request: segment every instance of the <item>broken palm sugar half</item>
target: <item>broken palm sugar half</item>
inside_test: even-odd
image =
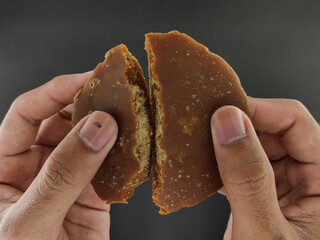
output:
[[[201,202],[219,190],[222,185],[215,157],[210,129],[210,119],[213,112],[224,105],[235,105],[249,115],[249,110],[246,95],[234,70],[219,56],[210,52],[207,48],[190,37],[177,31],[172,31],[168,33],[152,33],[146,34],[145,48],[148,54],[151,97],[155,127],[155,158],[153,162],[153,199],[156,205],[160,207],[160,214],[167,214],[178,210],[184,207],[190,207]]]
[[[98,64],[93,73],[84,86],[76,95],[74,99],[74,109],[72,117],[73,126],[77,124],[83,117],[95,111],[103,111],[112,115],[118,123],[118,136],[115,144],[110,152],[104,161],[91,182],[98,196],[109,204],[117,202],[126,203],[128,198],[132,195],[135,188],[143,182],[149,179],[150,171],[151,139],[152,132],[150,110],[150,103],[146,83],[140,66],[136,58],[130,53],[125,45],[122,44],[113,48],[106,53],[104,62]]]

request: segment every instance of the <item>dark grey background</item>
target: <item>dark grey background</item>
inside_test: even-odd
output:
[[[49,1],[0,1],[0,119],[3,118],[12,101],[20,94],[42,84],[60,74],[82,72],[93,69],[99,61],[103,60],[104,53],[112,47],[120,43],[125,43],[133,54],[138,58],[147,78],[147,58],[144,49],[144,34],[151,31],[164,32],[176,29],[188,34],[228,61],[238,74],[248,95],[262,97],[294,98],[303,102],[319,122],[320,118],[319,102],[320,78],[320,1],[257,1],[193,1],[132,1],[128,0],[114,1]],[[205,240],[222,238],[229,214],[229,206],[225,198],[217,194],[198,205],[166,216],[159,216],[151,198],[151,181],[138,186],[128,205],[113,205],[111,213],[111,239],[137,239],[141,240],[154,239],[182,240],[194,239]]]

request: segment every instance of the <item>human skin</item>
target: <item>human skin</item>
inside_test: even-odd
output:
[[[224,186],[221,192],[227,196],[231,207],[231,213],[228,225],[223,240],[238,239],[309,239],[319,239],[320,233],[320,129],[319,125],[304,106],[296,100],[280,99],[261,99],[248,97],[248,100],[252,115],[250,120],[241,110],[231,106],[222,107],[213,114],[211,122],[214,147],[219,169]]]
[[[91,74],[90,72],[83,74],[76,74],[60,76],[38,88],[30,91],[18,97],[13,103],[0,127],[0,239],[81,239],[109,239],[109,229],[110,219],[109,212],[110,206],[106,204],[96,195],[90,182],[96,172],[115,142],[117,135],[117,125],[115,121],[109,114],[101,112],[95,112],[83,119],[71,130],[71,114],[72,106],[67,106],[73,102],[73,96],[84,84]],[[95,126],[96,121],[100,127]]]
[[[109,213],[110,206],[106,204],[95,194],[90,181],[116,140],[117,128],[115,120],[106,113],[96,112],[85,118],[72,129],[70,120],[73,96],[84,84],[91,73],[60,76],[40,87],[22,95],[15,100],[0,127],[0,239],[109,239],[110,218]],[[211,123],[214,148],[224,188],[220,191],[228,196],[232,212],[224,239],[317,239],[320,234],[320,202],[319,197],[320,187],[320,130],[318,124],[302,104],[294,100],[266,99],[248,98],[252,114],[252,121],[240,110],[231,106],[222,107],[213,114]],[[94,138],[92,144],[84,143],[80,133],[86,123],[95,120],[106,123],[104,128],[106,145]],[[89,136],[93,134],[82,134],[82,137]]]

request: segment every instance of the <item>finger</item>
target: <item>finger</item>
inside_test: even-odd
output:
[[[72,128],[70,107],[73,108],[72,104],[71,104],[57,113],[56,113],[47,119],[42,122],[36,139],[35,144],[42,145],[50,147],[56,147],[64,138],[70,131]]]
[[[222,195],[226,196],[226,194],[227,196],[226,191],[224,186],[218,190],[218,194],[219,193]]]
[[[0,184],[0,223],[4,222],[3,221],[3,219],[6,213],[11,206],[17,202],[22,195],[22,192],[10,186],[2,184]]]
[[[274,233],[275,229],[274,223],[280,224],[284,220],[277,202],[277,198],[273,172],[269,161],[261,145],[253,127],[249,119],[242,111],[235,107],[227,106],[219,109],[213,114],[211,122],[212,130],[212,135],[216,157],[220,174],[228,196],[234,220],[233,222],[234,226],[251,226],[252,232],[248,233],[246,227],[241,228],[237,228],[237,236],[249,239],[258,236],[257,233],[268,230],[270,233]]]
[[[105,203],[96,193],[91,183],[89,183],[85,188],[78,198],[77,197],[76,203],[82,206],[89,208],[91,208],[103,211],[110,211],[110,205]]]
[[[308,163],[313,163],[320,162],[320,128],[318,124],[305,107],[299,102],[295,100],[279,99],[266,99],[250,98],[249,96],[248,100],[252,115],[252,122],[256,130],[262,132],[280,135],[285,148],[290,156],[300,161]]]
[[[261,132],[257,132],[258,137],[261,144],[265,152],[270,160],[279,160],[286,156],[287,154],[286,149],[285,149],[281,140],[279,136],[277,135],[270,134]]]
[[[69,239],[83,239],[83,235],[87,237],[84,239],[104,239],[109,236],[110,224],[110,215],[109,211],[103,211],[95,209],[91,209],[76,203],[72,205],[64,221],[63,225],[68,231],[68,235]],[[96,236],[99,235],[99,238]],[[94,221],[91,220],[94,219]]]
[[[46,152],[49,150],[47,148],[43,148],[39,146],[33,146],[27,151],[22,154],[11,156],[1,157],[0,162],[0,183],[9,185],[18,189],[23,192],[27,189],[38,173],[41,168],[43,164],[43,157],[47,156]],[[26,159],[32,159],[32,161],[26,161]]]
[[[232,240],[232,221],[233,223],[232,213],[230,213],[229,220],[228,219],[227,227],[224,234],[223,240]]]
[[[292,187],[289,182],[288,177],[288,171],[289,161],[294,161],[289,157],[287,157],[277,161],[272,161],[271,164],[274,172],[275,178],[276,187],[278,200],[282,198],[283,196],[287,194],[291,191]]]
[[[290,182],[291,187],[291,191],[285,194],[280,198],[279,203],[281,207],[286,206],[295,203],[300,199],[312,196],[320,196],[320,190],[319,186],[320,182],[320,174],[319,176],[320,168],[320,164],[302,164],[296,161],[292,160],[287,162],[287,166],[286,166],[288,182]]]
[[[41,121],[51,116],[72,102],[74,96],[87,80],[91,73],[90,71],[89,73],[79,74],[65,75],[54,78],[53,80],[45,84],[40,87],[23,94],[16,99],[10,108],[0,127],[0,155],[13,155],[21,153],[27,150],[35,141]]]
[[[284,207],[281,209],[285,217],[289,219],[290,220],[299,221],[303,220],[307,221],[311,221],[310,223],[314,224],[315,222],[315,218],[319,219],[320,209],[320,196],[314,196],[306,198],[305,198],[298,201],[294,204]],[[319,220],[318,223],[320,223]]]
[[[102,236],[109,236],[110,214],[110,205],[106,203],[98,197],[94,190],[92,185],[88,184],[76,201],[69,210],[67,215],[65,219],[64,226],[69,229],[74,229],[74,231],[69,231],[74,233],[74,239],[81,239],[83,232],[81,232],[82,226],[87,226],[84,230],[91,229],[95,232],[100,232]],[[93,217],[97,221],[92,222]],[[97,222],[102,223],[97,225]]]
[[[320,217],[319,219],[320,213],[320,196],[315,196],[306,198],[300,200],[294,204],[281,208],[284,215],[292,224],[301,236],[308,236],[307,240],[308,239],[318,239],[320,234]]]
[[[109,114],[102,112],[95,112],[80,121],[52,153],[31,185],[17,203],[14,208],[10,209],[10,214],[15,214],[16,210],[20,212],[19,219],[15,219],[16,225],[26,228],[33,228],[40,222],[42,223],[39,231],[44,228],[53,225],[60,226],[70,207],[76,200],[84,189],[89,183],[115,142],[117,135],[117,125],[115,121]],[[21,225],[16,222],[21,220]],[[48,224],[48,226],[43,225]]]
[[[12,205],[17,202],[22,195],[22,192],[10,186],[4,184],[0,184],[0,223],[2,219],[2,213]]]
[[[277,194],[279,200],[282,196],[290,191],[291,187],[289,183],[286,169],[287,165],[287,153],[279,136],[267,133],[257,132],[258,137],[261,144],[266,154],[271,162],[272,167],[274,172]]]

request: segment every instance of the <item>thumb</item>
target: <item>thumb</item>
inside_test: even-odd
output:
[[[233,237],[237,236],[240,239],[250,239],[256,237],[265,232],[273,233],[277,232],[276,229],[284,219],[282,215],[278,204],[273,171],[270,163],[261,145],[249,118],[238,108],[231,106],[226,106],[217,110],[213,115],[211,119],[212,136],[216,158],[219,170],[230,204],[233,217]],[[251,230],[248,230],[249,225]]]
[[[12,211],[28,211],[28,214],[19,214],[19,216],[25,216],[29,219],[22,219],[24,227],[31,226],[34,228],[34,221],[44,223],[52,224],[58,222],[62,222],[69,209],[74,202],[91,180],[114,144],[116,140],[118,131],[116,121],[109,114],[102,112],[95,112],[80,121],[69,133],[51,154],[42,168],[38,175],[25,193],[17,203]],[[40,225],[42,229],[46,226]]]

